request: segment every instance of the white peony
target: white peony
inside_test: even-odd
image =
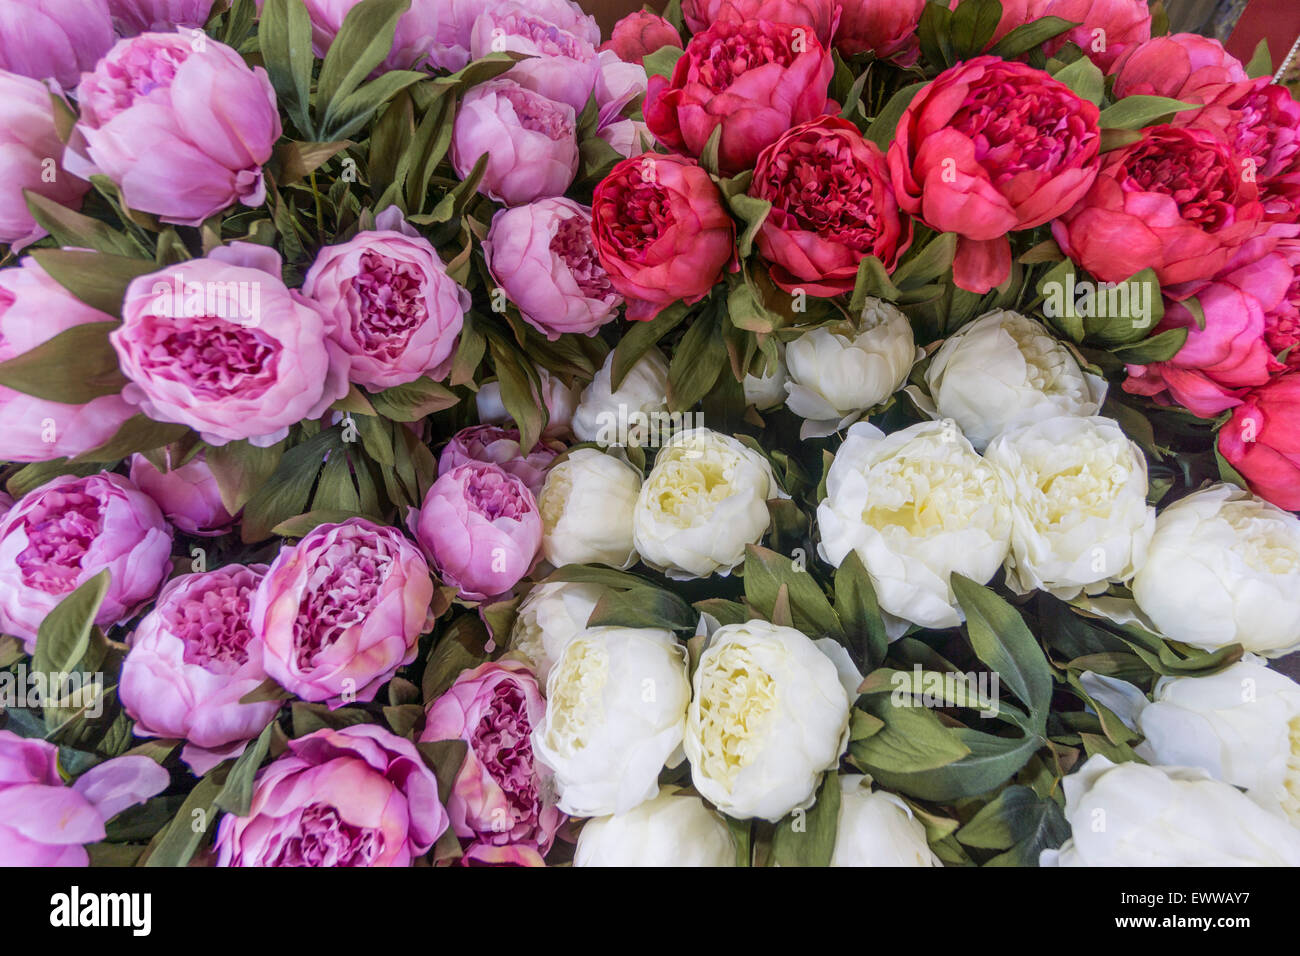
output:
[[[1040,588],[1068,601],[1082,592],[1100,593],[1112,582],[1128,581],[1143,561],[1154,529],[1155,510],[1147,504],[1147,466],[1142,453],[1113,420],[1102,417],[1061,416],[1001,433],[988,447],[984,458],[1001,473],[1012,508],[1013,520],[1010,555],[1007,561],[1007,585],[1021,593]]]
[[[683,867],[731,867],[736,865],[737,848],[726,823],[697,796],[661,788],[657,796],[622,814],[597,818],[587,822],[579,834],[573,863],[579,867]]]
[[[1014,311],[994,310],[969,323],[945,341],[935,353],[926,372],[926,383],[938,417],[953,418],[976,449],[982,451],[1001,431],[1061,415],[1096,416],[1105,397],[1106,381],[1083,371],[1069,349],[1039,323]]]
[[[1231,785],[1212,779],[1200,768],[1150,766],[1134,762],[1115,764],[1098,753],[1063,780],[1067,816],[1073,834],[1059,850],[1043,850],[1039,865],[1086,866],[1300,866],[1300,831],[1281,817],[1262,808]]]
[[[1007,557],[1011,531],[1011,508],[998,475],[976,452],[951,422],[923,422],[887,435],[868,423],[854,424],[832,462],[827,478],[827,496],[817,509],[820,557],[838,568],[850,551],[857,553],[869,573],[891,637],[900,637],[909,621],[925,627],[952,627],[963,619],[950,583],[955,571],[982,583],[989,581]]]
[[[555,567],[571,564],[599,563],[622,569],[630,568],[637,556],[633,544],[633,515],[641,483],[641,474],[627,463],[592,448],[579,448],[551,467],[537,502],[543,525],[542,551],[547,561]]]
[[[528,660],[543,687],[554,664],[570,639],[583,633],[596,604],[612,590],[602,585],[587,583],[552,582],[535,586],[520,605],[511,631],[509,648]]]
[[[841,798],[835,845],[830,865],[834,867],[930,867],[942,865],[929,847],[924,826],[915,817],[910,807],[899,796],[883,791],[872,791],[870,779],[860,775],[840,775]]]
[[[568,640],[547,679],[547,707],[543,722],[534,729],[531,740],[535,755],[554,772],[560,810],[575,816],[595,816],[626,812],[657,794],[657,778],[664,766],[681,763],[681,746],[690,694],[685,649],[668,630],[598,626]]]
[[[785,345],[777,344],[778,352],[776,364],[768,367],[762,375],[747,374],[743,380],[742,386],[746,403],[762,411],[780,406],[786,399],[786,383],[788,379],[788,371],[785,359]]]
[[[634,545],[642,560],[675,579],[703,578],[715,573],[726,574],[743,561],[746,544],[757,544],[769,528],[770,517],[766,501],[781,494],[767,459],[735,439],[702,427],[675,434],[658,452],[653,467],[641,488],[634,515]]]
[[[800,434],[804,439],[827,436],[858,419],[863,413],[885,401],[903,385],[918,355],[910,322],[896,307],[880,300],[869,299],[858,322],[846,321],[812,329],[786,345],[786,362],[788,373],[786,405],[806,421]]]
[[[646,443],[644,432],[638,442],[634,430],[648,428],[654,416],[667,416],[668,362],[658,348],[651,347],[630,369],[617,390],[611,388],[614,352],[611,351],[591,382],[581,393],[581,399],[573,416],[573,431],[578,440],[610,445]],[[630,432],[634,437],[627,441]]]
[[[1208,650],[1239,642],[1248,650],[1272,658],[1300,649],[1300,519],[1231,485],[1217,484],[1187,496],[1161,511],[1145,562],[1131,584],[1138,605],[1165,636]]]
[[[693,680],[694,696],[690,704],[684,746],[696,790],[723,812],[738,819],[757,817],[775,822],[793,810],[812,806],[821,774],[836,767],[848,741],[849,714],[855,691],[848,689],[835,662],[810,639],[794,628],[754,620],[717,628],[700,658]]]

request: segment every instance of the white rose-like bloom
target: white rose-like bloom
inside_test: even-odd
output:
[[[543,525],[542,551],[547,561],[557,568],[569,564],[597,563],[625,570],[637,560],[633,540],[633,515],[641,483],[641,474],[627,463],[592,448],[579,448],[551,467],[537,502]]]
[[[545,685],[551,669],[570,639],[585,632],[593,610],[602,597],[611,592],[608,587],[590,583],[552,582],[535,586],[520,605],[510,635],[510,648],[528,659],[541,685]]]
[[[1208,650],[1239,642],[1249,651],[1273,658],[1300,649],[1300,519],[1231,485],[1217,484],[1193,493],[1164,509],[1158,517],[1146,560],[1132,581],[1133,596],[1142,610],[1166,637]]]
[[[800,433],[803,439],[828,436],[858,418],[865,412],[886,400],[903,385],[918,355],[911,325],[907,317],[892,304],[869,298],[860,319],[819,327],[786,344],[786,362],[789,378],[785,385],[787,407],[806,421]]]
[[[582,391],[580,400],[573,416],[573,431],[579,441],[598,442],[605,445],[646,442],[644,434],[637,440],[638,429],[643,433],[650,427],[649,416],[667,413],[668,362],[660,350],[652,346],[630,369],[617,390],[611,388],[614,351],[610,353],[590,384]]]
[[[1012,310],[994,310],[962,327],[936,351],[926,372],[926,383],[939,416],[954,419],[975,448],[981,452],[994,437],[1004,430],[1061,415],[1096,416],[1105,397],[1105,380],[1085,374],[1067,347],[1039,323]]]
[[[661,789],[657,796],[626,813],[589,820],[579,834],[573,864],[578,867],[731,867],[736,865],[736,845],[725,822],[697,796]]]
[[[1137,752],[1154,764],[1200,767],[1217,779],[1242,788],[1261,806],[1278,810],[1300,826],[1300,685],[1266,666],[1262,659],[1250,656],[1216,674],[1203,677],[1160,678],[1153,691],[1153,702],[1141,710],[1136,719],[1137,729],[1147,738]]]
[[[891,639],[901,636],[909,622],[935,628],[956,626],[963,617],[950,584],[954,571],[985,584],[1007,558],[1012,524],[1011,507],[998,474],[973,449],[952,422],[922,422],[888,435],[863,421],[851,427],[827,473],[827,497],[817,508],[820,557],[838,568],[850,552],[856,552],[870,575]]]
[[[812,806],[821,774],[836,767],[848,741],[849,714],[854,695],[845,686],[835,664],[812,640],[794,628],[754,620],[717,628],[700,658],[694,677],[684,744],[695,788],[721,811],[737,819],[758,817],[774,823],[795,809]]]
[[[786,399],[785,385],[788,379],[788,371],[785,359],[785,345],[778,344],[778,354],[775,366],[768,367],[764,375],[746,374],[742,384],[745,401],[760,411],[771,409],[781,405]]]
[[[634,545],[642,560],[676,580],[706,577],[714,573],[727,574],[744,560],[745,545],[758,543],[769,528],[770,516],[766,501],[782,494],[766,459],[734,438],[703,427],[676,433],[659,450],[653,466],[640,491],[634,515]]]
[[[544,432],[545,438],[564,434],[569,431],[578,401],[579,389],[567,385],[558,377],[553,375],[543,368],[536,368],[540,382],[542,400],[548,412],[548,422]],[[482,384],[476,395],[476,408],[479,422],[483,424],[498,424],[510,421],[511,417],[505,407],[498,380]]]
[[[1265,810],[1231,785],[1212,779],[1200,768],[1150,766],[1133,762],[1115,764],[1099,753],[1063,780],[1067,816],[1073,834],[1059,850],[1043,850],[1039,865],[1079,866],[1300,866],[1300,831],[1280,816]]]
[[[984,457],[1002,476],[1012,508],[1013,520],[1010,556],[1007,561],[1007,584],[1021,594],[1039,588],[1068,601],[1083,591],[1100,593],[1112,582],[1127,581],[1144,561],[1155,523],[1155,510],[1145,502],[1148,489],[1146,461],[1141,451],[1111,419],[1098,416],[1086,417],[1062,416],[1003,432],[989,444]]]
[[[861,775],[840,775],[841,798],[835,845],[830,863],[831,867],[931,867],[941,865],[929,847],[924,826],[915,817],[910,807],[899,796],[883,791],[872,791],[869,779]]]
[[[554,772],[560,810],[574,816],[598,816],[626,812],[658,793],[657,777],[665,765],[679,763],[690,692],[685,649],[668,630],[613,627],[590,628],[568,641],[547,678],[547,707],[543,722],[534,729],[531,740],[535,755]]]

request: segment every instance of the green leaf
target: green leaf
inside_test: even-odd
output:
[[[875,298],[890,302],[896,301],[899,295],[899,290],[890,279],[881,261],[873,255],[867,255],[861,261],[849,305],[850,313],[860,314],[864,308],[868,298]]]
[[[279,163],[279,172],[276,178],[278,185],[282,187],[295,183],[305,178],[353,143],[347,140],[328,142],[285,142],[275,148],[275,157]]]
[[[843,633],[840,620],[820,586],[808,571],[797,568],[792,560],[774,551],[755,545],[747,545],[744,566],[745,595],[750,605],[770,619],[781,585],[787,586],[794,627],[815,639],[825,636],[839,636]]]
[[[105,253],[68,249],[31,249],[30,254],[52,278],[84,303],[113,317],[119,317],[127,287],[137,277],[157,271],[155,262]]]
[[[934,237],[916,254],[897,268],[891,278],[893,284],[900,290],[915,289],[947,274],[951,268],[957,245],[957,233],[945,232]]]
[[[155,422],[142,414],[136,414],[125,421],[108,441],[71,459],[71,463],[96,462],[116,462],[137,452],[148,452],[180,440],[191,432],[187,425]]]
[[[1031,788],[1017,785],[1006,788],[955,833],[956,839],[964,845],[976,848],[1008,851],[990,861],[988,865],[1036,865],[1042,849],[1060,847],[1070,835],[1070,828],[1060,807],[1053,800],[1040,798]]]
[[[333,100],[326,110],[319,129],[321,138],[344,139],[360,133],[376,111],[398,93],[414,84],[427,79],[427,74],[421,72],[392,70],[341,98]]]
[[[0,385],[49,401],[79,406],[102,396],[118,394],[129,380],[120,372],[117,353],[108,337],[120,324],[113,322],[91,322],[67,328],[27,352],[0,363]]]
[[[644,57],[642,63],[648,77],[655,76],[671,77],[677,62],[684,53],[682,48],[669,45],[660,48]]]
[[[340,523],[358,515],[357,510],[331,510],[323,509],[313,511],[282,521],[271,530],[274,535],[289,538],[302,538],[322,524],[335,524]]]
[[[1145,339],[1134,345],[1115,349],[1113,354],[1127,364],[1137,364],[1141,365],[1171,359],[1179,351],[1186,340],[1189,333],[1188,328],[1182,327],[1167,330]]]
[[[1099,68],[1087,57],[1082,57],[1057,71],[1052,77],[1067,86],[1080,97],[1098,106],[1102,103],[1105,86],[1104,76]],[[1100,126],[1110,125],[1103,121]]]
[[[746,193],[739,193],[728,198],[728,204],[731,210],[745,225],[738,238],[738,253],[741,258],[746,258],[751,254],[754,240],[758,232],[771,210],[771,202],[751,196]]]
[[[888,651],[888,639],[871,579],[856,551],[850,551],[834,575],[834,610],[841,625],[859,671],[865,674],[882,664]]]
[[[1134,95],[1124,98],[1102,111],[1099,118],[1099,125],[1103,128],[1136,130],[1150,125],[1174,113],[1202,108],[1199,104],[1188,103],[1175,99],[1157,96]]]
[[[445,740],[417,742],[417,747],[429,768],[433,771],[438,782],[439,798],[442,803],[446,803],[468,752],[468,746],[465,740],[457,738]]]
[[[303,0],[265,0],[258,28],[258,42],[269,78],[276,93],[277,103],[293,120],[301,133],[311,133],[308,109],[313,61],[311,23],[308,10]]]
[[[587,623],[588,627],[609,626],[640,628],[655,628],[693,632],[696,628],[696,614],[681,597],[669,591],[649,585],[605,594],[598,600]]]
[[[306,512],[312,490],[323,466],[326,454],[343,454],[338,431],[333,429],[321,433],[284,453],[275,471],[249,499],[245,505],[241,525],[241,539],[246,543],[253,543],[270,537],[275,526],[288,519]]]
[[[978,55],[991,41],[1002,15],[1002,4],[996,0],[964,0],[952,13],[949,35],[953,46],[954,55],[961,61]]]
[[[373,72],[381,65],[392,49],[398,18],[409,9],[411,0],[363,0],[350,9],[326,53],[317,84],[317,113],[328,118],[337,108],[336,103],[349,95]]]
[[[370,402],[377,413],[393,421],[412,422],[434,413],[455,406],[459,401],[459,396],[450,389],[426,377],[421,377],[413,382],[393,387],[371,395]]]
[[[245,504],[266,482],[277,469],[284,452],[284,441],[265,448],[255,446],[246,441],[233,441],[220,446],[209,446],[204,453],[204,458],[217,483],[222,498],[223,506],[229,514],[238,514]]]
[[[90,647],[91,635],[95,620],[110,583],[110,572],[105,569],[86,581],[54,607],[39,625],[32,665],[34,671],[51,675],[77,672]]]
[[[251,803],[256,775],[261,764],[268,752],[275,725],[274,719],[263,730],[256,740],[249,743],[230,769],[221,790],[214,799],[214,805],[238,816],[248,815]]]
[[[113,229],[103,222],[71,209],[33,191],[24,188],[23,193],[28,208],[36,222],[48,231],[59,245],[65,247],[88,247],[97,251],[127,257],[136,257],[147,252],[127,234]]]
[[[611,387],[616,390],[620,387],[627,374],[650,348],[687,317],[690,307],[679,301],[664,308],[653,319],[633,323],[620,340],[614,350],[611,368]]]
[[[1013,607],[992,591],[955,572],[951,578],[953,590],[966,616],[966,627],[972,648],[979,659],[998,673],[1000,677],[1029,708],[1040,730],[1045,726],[1052,693],[1052,675],[1046,657],[1021,616]]]
[[[726,364],[727,356],[717,311],[707,311],[696,318],[681,340],[670,361],[668,375],[668,402],[670,411],[686,411],[707,395],[714,385]]]
[[[445,692],[463,671],[476,667],[487,659],[488,653],[485,648],[488,637],[485,625],[476,616],[462,615],[451,622],[428,654],[422,680],[421,695],[426,704],[435,700]]]
[[[143,864],[147,867],[186,867],[215,826],[218,810],[216,800],[223,790],[230,764],[223,762],[203,777],[189,794],[168,825],[159,835]]]
[[[971,750],[962,743],[954,731],[944,726],[932,711],[918,706],[895,706],[886,695],[882,694],[863,699],[864,712],[884,723],[883,728],[863,739],[851,741],[850,751],[857,762],[874,774],[907,775],[947,766],[969,755]]]
[[[1059,17],[1047,16],[1018,26],[1001,38],[989,52],[994,56],[1004,59],[1013,59],[1072,29],[1077,24]]]
[[[545,404],[534,385],[534,373],[531,365],[526,358],[494,337],[490,344],[490,349],[499,384],[502,403],[520,431],[520,448],[533,448],[539,442],[547,422],[548,414]]]
[[[893,95],[869,125],[864,136],[883,150],[887,150],[895,135],[896,130],[905,110],[914,98],[927,83],[923,81],[912,84],[901,89]],[[933,4],[927,4],[926,13],[933,9],[939,9]]]
[[[822,867],[828,866],[833,855],[837,833],[841,798],[840,779],[837,773],[832,772],[824,775],[813,807],[807,810],[797,810],[778,823],[772,838],[771,862],[779,866]]]
[[[1247,76],[1252,79],[1272,75],[1274,71],[1267,37],[1260,39],[1254,50],[1250,59],[1245,68]]]

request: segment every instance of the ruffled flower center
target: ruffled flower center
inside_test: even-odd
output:
[[[401,355],[414,331],[427,320],[428,310],[423,294],[425,275],[416,265],[394,259],[373,251],[365,251],[360,258],[360,271],[351,283],[361,306],[351,318],[352,337],[369,354],[387,361],[396,361]]]
[[[208,398],[220,398],[238,394],[242,398],[255,398],[274,381],[275,367],[281,348],[280,344],[260,330],[215,316],[156,320],[142,329],[141,360],[157,377],[181,381],[193,392]]]
[[[641,262],[660,236],[669,232],[675,222],[668,191],[654,181],[654,165],[651,160],[631,166],[619,179],[606,180],[605,187],[610,192],[610,208],[619,210],[619,217],[616,221],[602,220],[602,230],[607,230],[610,241],[620,249],[622,259],[633,262]],[[648,170],[651,179],[643,178]]]
[[[1087,402],[1089,398],[1086,381],[1072,358],[1056,340],[1030,326],[1016,322],[1010,322],[1000,326],[1014,341],[1025,363],[1026,383],[1040,393],[1051,396],[1064,395],[1079,404]]]
[[[321,652],[336,643],[345,632],[364,621],[379,601],[384,583],[394,564],[394,557],[389,547],[379,538],[371,541],[349,536],[338,541],[317,556],[309,572],[294,627],[294,646],[296,666],[302,671],[310,670]]]
[[[1247,498],[1225,503],[1219,515],[1232,526],[1234,537],[1233,551],[1252,570],[1261,574],[1283,576],[1293,576],[1300,572],[1300,552],[1296,551],[1294,534],[1284,519],[1280,519],[1273,509],[1263,501]]]
[[[344,821],[336,808],[323,802],[316,802],[304,808],[299,818],[297,832],[285,841],[280,852],[271,865],[283,867],[369,867],[384,851],[384,836],[381,830],[355,826]]]
[[[554,102],[545,97],[521,87],[511,85],[503,87],[498,93],[511,104],[519,124],[526,130],[541,133],[554,141],[572,138],[575,134],[575,128],[567,112]]]
[[[480,468],[472,470],[465,481],[464,498],[469,507],[490,521],[503,517],[520,520],[532,509],[521,489],[518,480],[495,469]]]
[[[249,604],[255,584],[239,583],[224,575],[210,578],[212,584],[199,593],[189,593],[186,600],[166,605],[166,621],[168,630],[182,638],[185,644],[184,659],[187,664],[195,665],[215,674],[231,674],[245,664],[249,658],[247,646],[252,637],[249,625]]]
[[[703,749],[702,769],[707,778],[731,787],[740,771],[751,763],[761,750],[766,728],[778,706],[778,689],[774,678],[756,662],[750,649],[738,644],[731,644],[712,655],[702,664],[699,700],[699,739]]]
[[[86,91],[95,119],[101,125],[158,89],[170,87],[181,64],[188,58],[190,51],[189,43],[179,42],[160,43],[152,39],[141,37],[127,44],[117,56],[106,57],[96,69],[92,86]]]
[[[25,585],[50,594],[65,594],[75,589],[85,554],[102,529],[101,503],[96,497],[81,491],[65,491],[56,489],[45,493],[24,522],[28,545],[16,558]]]
[[[725,449],[693,447],[684,453],[675,448],[663,450],[651,473],[647,500],[659,519],[681,528],[688,528],[706,524],[713,518],[718,505],[733,494],[737,472],[742,463],[739,457]]]
[[[611,294],[612,286],[606,273],[599,263],[593,235],[589,223],[579,216],[571,216],[560,223],[548,246],[553,255],[563,261],[584,297],[599,300]]]
[[[509,843],[529,836],[536,823],[540,807],[530,739],[532,727],[527,715],[525,694],[517,685],[509,682],[503,682],[496,687],[486,712],[471,736],[470,745],[488,773],[501,789],[509,805],[508,818],[503,814],[491,821],[488,839],[495,843]]]
[[[534,47],[537,55],[583,59],[582,47],[576,37],[542,18],[523,13],[513,12],[492,18],[497,28],[505,35],[526,38]]]
[[[548,701],[550,732],[564,756],[572,756],[586,748],[591,738],[604,723],[603,690],[608,678],[609,654],[602,642],[579,637],[569,641],[548,683],[554,689]]]
[[[1288,725],[1289,737],[1289,752],[1287,758],[1287,767],[1284,777],[1284,794],[1282,798],[1283,808],[1292,823],[1300,825],[1300,714],[1290,720]]]
[[[1009,518],[997,476],[991,467],[973,453],[955,458],[949,449],[910,448],[873,465],[866,474],[869,498],[860,517],[866,525],[878,530],[897,529],[912,538],[925,538],[973,527],[987,527]]]
[[[817,130],[788,142],[779,154],[774,155],[755,194],[772,202],[775,210],[785,214],[797,227],[835,240],[856,251],[867,252],[873,248],[883,229],[875,202],[876,170],[856,157],[851,145],[844,137]]]
[[[798,56],[793,47],[794,32],[787,28],[766,31],[759,29],[757,24],[747,24],[728,35],[713,38],[700,53],[692,52],[695,56],[694,69],[697,80],[714,93],[720,93],[731,87],[741,75],[756,68],[774,63],[787,68]]]
[[[1112,514],[1115,504],[1132,476],[1131,452],[1126,444],[1099,442],[1083,442],[1071,450],[1076,453],[1066,462],[1041,462],[1044,470],[1029,469],[1033,486],[1029,498],[1021,502],[1033,511],[1038,528],[1074,523],[1085,517],[1105,518]]]
[[[1144,142],[1138,144],[1124,162],[1120,183],[1125,189],[1169,195],[1178,205],[1183,219],[1209,231],[1231,224],[1233,217],[1233,198],[1237,193],[1236,179],[1241,173],[1231,167],[1231,160],[1224,150],[1213,145],[1196,141],[1176,130],[1149,133]]]

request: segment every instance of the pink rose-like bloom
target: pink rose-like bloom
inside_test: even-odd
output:
[[[539,380],[541,405],[546,408],[548,416],[547,424],[543,432],[543,437],[552,438],[567,435],[571,429],[572,419],[580,399],[582,388],[577,384],[569,385],[540,366],[536,369]],[[485,424],[498,424],[507,422],[511,417],[501,398],[499,381],[493,380],[480,386],[475,398],[476,409],[479,421]]]
[[[452,164],[461,178],[467,177],[483,153],[489,157],[479,191],[508,206],[563,194],[572,182],[579,165],[575,110],[565,103],[556,102],[507,78],[498,78],[473,87],[463,98],[454,123],[451,147]]]
[[[216,0],[108,0],[108,6],[119,35],[128,36],[151,31],[166,32],[178,27],[191,28],[201,27],[206,23]]]
[[[362,232],[343,244],[322,247],[304,280],[303,292],[319,305],[327,321],[328,335],[350,359],[350,379],[375,391],[411,382],[423,376],[444,378],[471,296],[449,276],[435,248],[404,221],[395,206],[377,217],[375,230]]]
[[[698,158],[716,127],[723,129],[718,147],[719,168],[730,175],[752,166],[759,152],[791,127],[826,113],[830,104],[827,95],[834,64],[826,48],[803,28],[764,20],[740,22],[718,21],[691,39],[675,66],[671,78],[651,76],[644,111],[646,123],[659,140],[672,149]]]
[[[250,611],[251,629],[264,642],[264,665],[269,676],[300,699],[338,706],[356,700],[367,702],[403,666],[414,660],[419,636],[429,628],[433,583],[424,556],[398,529],[375,524],[363,518],[351,518],[340,524],[319,525],[293,546],[283,548],[255,591]]]
[[[1220,453],[1246,480],[1253,493],[1286,510],[1300,511],[1300,373],[1290,372],[1275,377],[1269,383],[1248,393],[1219,431],[1218,446]]]
[[[448,815],[439,801],[437,781],[412,743],[372,724],[358,724],[335,730],[326,728],[288,742],[289,751],[258,772],[248,816],[224,815],[215,840],[218,867],[291,866],[327,867],[380,866],[406,867],[427,852],[448,827]]]
[[[67,173],[59,163],[64,149],[56,128],[50,91],[44,84],[34,79],[0,70],[0,244],[11,244],[16,251],[47,234],[36,222],[27,207],[24,190],[28,190],[73,209],[79,209],[90,184]]]
[[[597,255],[614,288],[628,299],[627,318],[646,321],[677,299],[693,303],[703,298],[735,260],[735,222],[722,205],[722,196],[704,169],[682,157],[649,153],[619,162],[594,190],[592,214]]]
[[[454,783],[447,806],[453,830],[459,838],[497,849],[490,862],[510,862],[540,865],[564,816],[555,806],[553,794],[546,783],[547,769],[534,756],[530,740],[532,729],[542,721],[546,705],[532,672],[519,661],[487,662],[460,675],[450,688],[428,706],[426,725],[419,739],[423,742],[462,739],[468,744],[467,754]]]
[[[911,242],[911,222],[900,214],[883,153],[851,123],[839,117],[823,117],[791,130],[760,154],[748,194],[772,202],[772,208],[756,236],[760,253],[772,264],[771,279],[788,292],[800,287],[813,295],[830,296],[852,291],[861,259],[874,254],[890,272]]]
[[[1113,95],[1116,100],[1135,95],[1163,96],[1190,102],[1205,102],[1203,92],[1216,90],[1226,84],[1245,82],[1248,78],[1241,62],[1227,52],[1219,41],[1188,32],[1152,38],[1129,48],[1115,63],[1111,71],[1114,77]]]
[[[461,69],[474,58],[471,49],[474,23],[483,12],[507,5],[511,0],[431,0],[437,11],[437,24],[431,54],[433,66],[453,71]],[[571,0],[529,0],[527,7],[534,16],[583,39],[593,46],[600,43],[600,30],[593,17],[586,14],[579,5]]]
[[[240,704],[241,699],[266,681],[262,643],[249,628],[249,601],[267,567],[230,565],[216,570],[186,575],[170,580],[161,592],[153,609],[143,618],[130,639],[130,649],[122,665],[118,691],[126,712],[136,721],[135,734],[147,737],[176,737],[187,741],[181,757],[200,777],[223,760],[242,754],[248,741],[257,736],[278,711],[280,701]]]
[[[460,596],[468,600],[481,600],[505,593],[532,568],[540,547],[543,529],[535,498],[527,485],[495,464],[471,461],[441,473],[426,495],[419,512],[412,511],[411,523],[419,542],[445,581],[457,588]]]
[[[666,46],[682,49],[682,40],[677,30],[664,18],[645,10],[638,10],[625,16],[615,24],[608,41],[600,45],[599,51],[611,51],[620,59],[626,62],[641,64],[646,56]]]
[[[0,411],[5,425],[0,431],[0,460],[30,462],[75,456],[106,443],[137,410],[118,394],[101,396],[79,406],[41,399],[0,385]],[[6,361],[31,350],[69,328],[92,322],[112,322],[112,317],[81,302],[46,273],[33,258],[24,258],[17,268],[0,269],[0,361]]]
[[[132,805],[143,803],[169,786],[169,774],[153,760],[144,756],[122,756],[100,763],[66,786],[58,770],[58,747],[44,740],[23,738],[7,730],[0,730],[0,867],[84,867],[90,864],[85,846],[105,839],[105,822]]]
[[[1100,142],[1097,107],[1039,69],[983,55],[946,70],[917,94],[904,112],[887,156],[899,207],[936,230],[956,232],[960,238],[953,270],[957,286],[981,294],[1005,281],[1011,268],[1008,232],[1040,226],[1071,208],[1088,190],[1098,173]]]
[[[683,18],[692,34],[702,32],[715,22],[722,20],[740,23],[750,20],[765,20],[810,28],[823,46],[829,49],[840,15],[840,4],[833,0],[684,0],[682,7]]]
[[[199,452],[190,460],[165,472],[160,471],[142,454],[134,454],[130,461],[129,475],[132,482],[157,503],[169,522],[180,531],[199,536],[216,536],[229,531],[234,519],[224,507],[217,481],[206,464],[203,453]]]
[[[1258,228],[1263,214],[1256,183],[1243,179],[1238,159],[1223,140],[1212,131],[1163,125],[1142,129],[1142,140],[1105,154],[1100,173],[1085,197],[1052,224],[1052,234],[1065,254],[1101,281],[1120,281],[1150,266],[1164,287],[1215,275]]]
[[[75,87],[82,72],[90,70],[114,43],[113,23],[105,0],[6,0],[0,7],[0,69],[39,80],[52,79],[65,89]]]
[[[157,505],[123,476],[105,472],[85,477],[60,476],[24,495],[0,520],[0,631],[23,639],[29,653],[34,650],[39,624],[67,595],[106,568],[111,581],[94,622],[105,628],[128,620],[142,603],[152,598],[171,570],[172,532]]]
[[[133,209],[158,215],[164,221],[193,226],[237,202],[258,207],[266,197],[262,168],[282,131],[274,92],[264,68],[250,68],[234,50],[208,37],[196,51],[189,35],[170,33],[147,33],[119,41],[76,88],[82,114],[64,160],[71,172],[88,179],[92,173],[103,173],[120,188],[125,203]]]
[[[326,335],[325,320],[315,304],[280,281],[280,255],[267,247],[237,242],[213,251],[205,258],[187,261],[131,281],[123,301],[123,323],[110,337],[118,353],[122,371],[131,381],[122,395],[154,420],[189,425],[213,445],[247,438],[264,447],[285,437],[291,424],[320,415],[347,392],[348,359]]]
[[[878,58],[891,60],[903,66],[913,65],[919,54],[919,42],[915,33],[927,0],[891,0],[887,3],[876,0],[842,0],[840,20],[834,43],[841,53],[849,55],[872,51]],[[1003,12],[1003,20],[1007,20],[1007,12]]]
[[[590,209],[569,199],[551,198],[497,212],[483,246],[489,270],[508,298],[517,305],[523,318],[550,340],[557,340],[562,333],[592,334],[613,319],[622,300],[600,264],[592,235]]]
[[[520,435],[517,429],[491,425],[469,426],[455,434],[442,451],[438,463],[439,475],[471,461],[493,463],[522,481],[535,496],[540,492],[549,467],[565,446],[555,441],[544,441],[525,454],[519,444]]]
[[[1049,55],[1059,49],[1067,42],[1074,42],[1102,71],[1107,71],[1126,50],[1151,38],[1151,12],[1147,0],[1049,0],[1041,15],[1058,17],[1081,25],[1049,42],[1045,48]]]
[[[514,52],[528,55],[508,71],[507,76],[527,88],[573,108],[576,114],[581,112],[593,90],[597,69],[595,45],[583,34],[573,32],[525,4],[507,2],[494,5],[480,14],[472,28],[470,50],[473,58],[478,59],[495,52]]]

